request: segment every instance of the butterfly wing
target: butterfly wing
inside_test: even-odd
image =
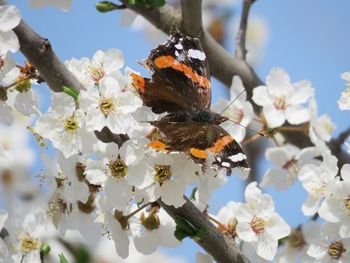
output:
[[[181,151],[189,153],[193,157],[200,160],[206,160],[210,154],[214,154],[214,161],[211,165],[226,169],[228,175],[231,173],[231,169],[236,168],[240,168],[244,169],[248,168],[247,158],[241,147],[233,137],[221,127],[219,125],[203,123],[187,120],[178,122],[170,121],[165,117],[161,120],[152,122],[152,124],[160,130],[164,135],[162,141],[168,150]]]
[[[209,109],[211,100],[211,88],[209,67],[204,53],[199,40],[195,38],[188,37],[178,32],[172,32],[169,40],[165,43],[152,50],[146,64],[152,73],[152,79],[146,79],[136,74],[132,74],[133,84],[140,94],[144,101],[144,104],[151,107],[156,113],[169,112],[173,112],[183,110]]]

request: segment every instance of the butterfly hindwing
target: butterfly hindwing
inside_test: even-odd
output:
[[[152,122],[152,124],[159,129],[162,134],[164,134],[162,141],[166,145],[168,150],[188,152],[194,159],[207,159],[210,154],[214,155],[214,160],[211,165],[225,169],[229,175],[232,168],[240,168],[245,169],[249,167],[246,158],[241,147],[228,132],[218,125],[187,120],[174,122],[165,117],[161,120]]]

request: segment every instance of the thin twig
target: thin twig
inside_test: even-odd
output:
[[[254,2],[254,0],[243,0],[243,4],[239,28],[236,37],[236,50],[235,54],[236,58],[243,60],[245,60],[247,51],[246,48],[246,37],[248,22],[249,13],[251,6]]]

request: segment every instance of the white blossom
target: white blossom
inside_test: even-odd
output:
[[[350,238],[350,164],[344,164],[341,170],[341,177],[344,181],[337,181],[330,183],[326,185],[326,191],[330,192],[321,205],[318,212],[320,216],[327,221],[332,223],[336,223],[340,225],[339,233],[342,238]]]
[[[251,243],[256,250],[257,254],[264,259],[269,260],[273,259],[277,252],[278,244],[278,240],[286,236],[290,233],[290,228],[286,223],[274,210],[274,205],[271,196],[264,194],[257,187],[257,182],[252,182],[246,187],[245,196],[246,204],[241,204],[236,217],[238,223],[236,229],[239,238],[247,242]]]
[[[92,88],[87,91],[81,91],[80,96],[80,107],[87,113],[86,120],[87,129],[90,131],[98,130],[99,131],[106,126],[114,133],[120,134],[124,134],[131,130],[136,122],[130,114],[134,112],[143,105],[141,99],[129,91],[123,91],[120,86],[117,80],[111,77],[105,77],[100,80],[98,89],[96,88]]]
[[[34,131],[46,138],[52,141],[54,147],[60,150],[66,158],[78,153],[82,150],[83,146],[84,136],[86,136],[85,125],[85,113],[80,109],[76,109],[76,107],[73,98],[64,93],[54,93],[52,96],[52,106],[47,113],[43,114],[37,121],[34,127]]]
[[[18,39],[16,35],[12,30],[14,28],[18,25],[21,19],[19,11],[15,6],[11,5],[4,5],[0,6],[0,57],[1,57],[7,53],[8,51],[15,52],[19,49],[19,43]]]
[[[324,114],[320,116],[318,116],[318,112],[316,100],[315,99],[311,99],[309,103],[310,117],[309,131],[309,135],[311,140],[316,146],[324,151],[328,151],[328,148],[325,142],[329,142],[331,138],[332,134],[336,127],[335,125],[327,114]]]
[[[266,159],[272,162],[276,166],[272,168],[267,170],[261,183],[260,184],[261,187],[267,187],[272,185],[279,191],[285,190],[294,183],[302,166],[308,163],[312,163],[313,159],[317,156],[321,154],[319,150],[315,147],[308,147],[301,150],[296,147],[292,145],[283,145],[285,146],[278,147],[268,148],[265,153]]]
[[[347,89],[346,90],[342,92],[341,96],[338,101],[338,105],[341,110],[350,110],[350,76],[350,72],[345,72],[341,74],[341,78],[347,81],[349,83],[345,84],[347,85]]]
[[[349,262],[350,258],[350,238],[346,239],[342,239],[338,234],[339,230],[337,225],[328,223],[326,223],[314,233],[316,237],[314,238],[307,251],[307,254],[311,257],[315,258],[315,262],[326,263],[336,263],[334,262],[344,263]]]
[[[302,210],[305,215],[311,215],[315,214],[318,210],[322,199],[328,195],[326,191],[326,185],[334,182],[338,170],[337,163],[338,162],[337,158],[329,154],[323,155],[323,160],[319,165],[312,164],[308,164],[304,166],[299,173],[299,178],[305,190],[308,192],[308,196],[302,206]]]
[[[266,86],[258,86],[253,91],[253,99],[255,103],[263,107],[263,112],[266,120],[269,127],[274,128],[278,127],[284,124],[286,120],[291,124],[300,124],[309,120],[310,114],[308,110],[304,108],[301,104],[305,103],[309,98],[313,96],[314,91],[309,81],[303,81],[292,84],[288,75],[284,70],[274,67],[266,78]]]

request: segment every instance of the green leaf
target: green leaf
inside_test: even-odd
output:
[[[195,240],[196,241],[198,241],[202,239],[207,235],[208,235],[208,231],[206,227],[205,226],[195,227],[192,223],[185,219],[179,216],[175,217],[176,229],[174,233],[175,237],[181,242],[184,238],[189,237]]]
[[[69,263],[67,259],[65,257],[63,253],[62,253],[60,254],[59,255],[60,263]]]
[[[74,98],[75,101],[78,100],[79,93],[75,88],[71,87],[63,86],[62,89],[63,87],[63,92]]]
[[[197,229],[197,230],[195,234],[191,237],[196,241],[198,241],[202,239],[206,236],[208,235],[208,229],[202,225]]]
[[[198,189],[196,186],[194,189],[193,187],[190,197],[190,199],[195,200],[196,200],[196,197],[195,196]]]
[[[146,0],[146,3],[147,1],[149,6],[150,4],[150,6],[155,8],[164,6],[166,2],[165,0]]]
[[[181,241],[185,238],[191,236],[188,233],[180,228],[176,227],[176,229],[174,233],[174,236],[180,241]]]
[[[183,218],[179,216],[176,216],[175,220],[176,226],[177,227],[182,230],[188,233],[189,236],[195,235],[196,229],[190,222]]]
[[[166,1],[164,0],[128,0],[128,4],[133,5],[137,4],[142,5],[146,7],[151,7],[155,8],[160,7],[165,5]]]
[[[104,13],[112,11],[121,9],[125,9],[127,7],[124,5],[118,5],[112,2],[108,1],[103,1],[96,3],[96,5],[95,5],[98,12]]]

